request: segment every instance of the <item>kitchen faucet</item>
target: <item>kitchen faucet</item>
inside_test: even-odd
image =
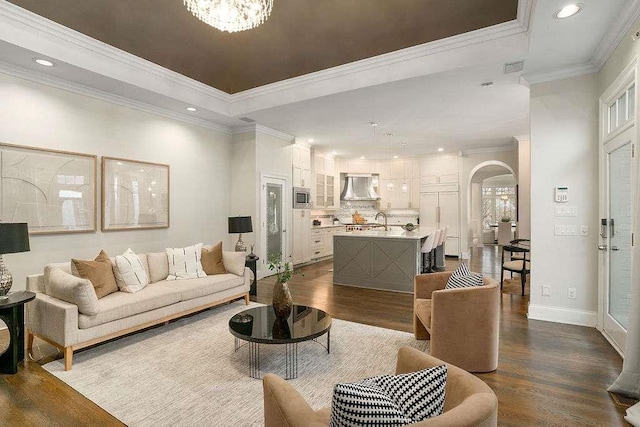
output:
[[[376,222],[378,220],[378,216],[381,215],[384,217],[384,227],[385,231],[388,231],[387,218],[387,214],[381,211],[376,214],[375,218]]]

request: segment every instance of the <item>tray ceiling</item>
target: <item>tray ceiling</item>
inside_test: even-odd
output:
[[[516,19],[518,0],[275,0],[272,15],[266,23],[257,29],[231,34],[221,32],[204,24],[192,16],[183,5],[182,0],[59,0],[53,1],[31,0],[8,0],[14,4],[93,38],[230,94],[432,41],[437,40]]]

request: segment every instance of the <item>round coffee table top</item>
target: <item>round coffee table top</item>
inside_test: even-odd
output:
[[[326,312],[313,307],[298,305],[294,305],[289,316],[283,319],[276,316],[272,305],[252,308],[238,313],[229,320],[229,330],[236,337],[246,341],[269,344],[285,344],[311,340],[326,333],[331,327],[332,319]]]

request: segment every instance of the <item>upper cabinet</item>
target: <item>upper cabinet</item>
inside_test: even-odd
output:
[[[336,170],[334,156],[314,150],[313,159],[315,183],[314,194],[314,208],[328,208],[333,209],[339,207],[339,199],[337,181],[339,174]]]
[[[387,161],[377,161],[377,167],[380,177],[380,209],[419,209],[419,191],[420,165],[418,160],[408,159],[396,159]]]
[[[459,182],[459,160],[458,156],[452,155],[443,155],[439,156],[432,156],[423,158],[420,163],[420,176],[421,192],[442,191],[443,189],[457,191]]]
[[[299,144],[294,144],[292,147],[293,187],[305,187],[310,188],[312,184],[311,173],[311,152],[309,147]]]

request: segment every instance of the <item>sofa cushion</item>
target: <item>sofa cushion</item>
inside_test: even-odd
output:
[[[198,244],[182,248],[166,248],[169,267],[169,273],[166,280],[179,280],[196,278],[201,277],[206,277],[206,274],[203,269],[201,263],[202,247],[202,243],[198,243]]]
[[[179,281],[164,281],[160,283],[163,286],[171,287],[180,293],[182,301],[188,300],[212,294],[226,290],[236,286],[241,286],[244,282],[244,278],[230,273],[226,273],[199,278]]]
[[[414,312],[423,325],[428,329],[430,329],[431,320],[432,300],[430,299],[415,299],[414,304]]]
[[[235,252],[223,251],[223,261],[225,269],[230,273],[240,276],[244,275],[247,252]]]
[[[103,249],[94,260],[84,260],[72,259],[71,266],[73,274],[79,277],[90,280],[95,290],[96,294],[99,299],[114,292],[118,292],[118,287],[115,280],[111,260]]]
[[[400,426],[417,422],[443,414],[444,405],[447,369],[446,365],[441,365],[419,371],[396,375],[387,375],[369,378],[358,383],[344,384],[337,384],[334,389],[329,426],[371,425]]]
[[[465,263],[461,263],[453,272],[449,278],[446,284],[445,289],[452,289],[469,287],[482,286],[483,284],[483,278],[482,274],[478,273],[472,273],[468,267]]]
[[[209,275],[223,274],[227,273],[223,261],[222,246],[222,242],[220,242],[212,247],[208,246],[203,246],[202,251],[202,256],[201,260],[203,269],[206,274]]]
[[[159,253],[151,253],[147,254],[147,259],[149,272],[149,276],[151,283],[156,283],[156,282],[165,280],[168,276],[169,272],[168,259],[166,251]]]
[[[47,292],[49,296],[77,305],[79,313],[87,315],[96,315],[99,309],[99,302],[92,284],[88,279],[79,278],[57,267],[50,267],[47,273],[48,279],[48,288]]]
[[[49,277],[52,270],[59,269],[65,272],[65,273],[73,275],[71,268],[71,262],[65,262],[61,263],[54,263],[46,264],[44,268],[43,283],[44,283],[45,293],[49,295],[49,291],[48,287]]]
[[[174,289],[166,286],[158,285],[160,286],[148,286],[138,292],[134,293],[116,292],[108,295],[98,301],[98,312],[94,315],[79,315],[79,329],[86,329],[109,322],[177,303],[181,300],[180,293]]]
[[[133,293],[142,290],[149,282],[148,276],[146,271],[139,256],[137,255],[129,248],[124,254],[115,257],[115,264],[114,273],[118,287],[123,292]]]

